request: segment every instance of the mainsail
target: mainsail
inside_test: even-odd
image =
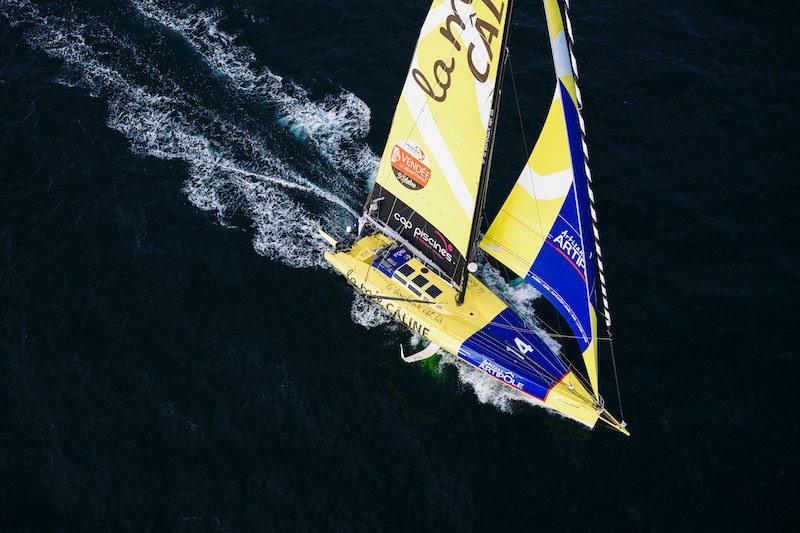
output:
[[[422,29],[392,124],[373,188],[367,200],[366,215],[374,225],[415,250],[422,259],[459,287],[464,285],[467,262],[473,239],[473,224],[482,199],[481,176],[490,146],[488,139],[494,120],[495,90],[502,60],[510,0],[434,0]]]
[[[606,321],[610,327],[597,232],[584,134],[584,123],[580,114],[581,100],[576,81],[577,69],[571,50],[571,33],[568,17],[562,13],[557,0],[544,0],[545,10],[556,76],[554,97],[539,138],[516,184],[481,242],[481,248],[537,288],[562,315],[576,336],[594,394],[598,398],[597,355],[597,311],[596,276],[599,270]]]

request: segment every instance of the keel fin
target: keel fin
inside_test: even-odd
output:
[[[440,348],[440,346],[431,342],[427,347],[417,353],[406,356],[403,347],[401,343],[400,348],[400,355],[402,360],[407,363],[411,363],[420,361],[429,358],[437,353]]]

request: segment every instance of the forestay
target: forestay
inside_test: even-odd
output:
[[[544,0],[547,21],[556,75],[556,84],[553,100],[538,140],[515,186],[481,242],[481,248],[533,285],[554,305],[570,326],[578,340],[593,392],[598,398],[597,359],[597,298],[595,282],[599,260],[599,248],[595,245],[594,209],[591,202],[590,175],[586,161],[582,119],[580,115],[580,97],[574,75],[576,70],[561,12],[557,0]]]
[[[493,120],[492,105],[507,16],[508,0],[435,0],[424,23],[393,121],[374,185],[367,201],[366,213],[371,221],[383,231],[410,246],[431,266],[458,285],[463,282],[470,242],[470,234],[480,188],[480,177],[487,147],[487,134]]]

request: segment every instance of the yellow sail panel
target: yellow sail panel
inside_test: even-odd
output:
[[[488,131],[492,120],[492,106],[507,16],[508,0],[435,0],[432,5],[422,29],[383,153],[375,184],[368,199],[367,215],[378,225],[412,246],[450,279],[461,280],[464,272],[486,148]]]
[[[480,244],[482,249],[497,259],[522,278],[526,277],[561,209],[573,182],[571,162],[560,94],[557,90],[539,138],[519,178],[499,213],[491,225]]]
[[[544,0],[543,2],[544,6],[549,38],[551,41],[557,38],[560,33],[564,31],[564,26],[561,14],[561,9],[557,0]]]

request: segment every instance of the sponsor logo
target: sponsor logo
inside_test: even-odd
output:
[[[479,0],[487,8],[490,16],[488,20],[477,17],[472,5],[477,0],[450,0],[451,12],[437,30],[440,36],[448,43],[445,49],[454,51],[448,59],[436,59],[427,70],[427,74],[416,68],[412,70],[412,76],[417,85],[434,101],[441,102],[446,100],[452,81],[452,74],[457,66],[457,52],[464,52],[467,65],[476,82],[484,83],[488,80],[490,69],[495,52],[492,48],[495,39],[499,37],[499,31],[507,4],[493,0]]]
[[[582,269],[586,268],[585,256],[584,252],[577,239],[576,239],[570,234],[568,230],[563,230],[560,234],[553,239],[554,243],[558,244],[563,253],[578,267]]]
[[[401,216],[399,213],[395,212],[393,216],[393,218],[401,224],[406,230],[410,230],[413,226],[413,223],[405,217]]]
[[[395,212],[393,218],[402,225],[406,231],[411,231],[413,227],[413,238],[429,249],[433,250],[438,256],[444,259],[449,263],[453,263],[453,256],[454,246],[446,239],[442,233],[434,229],[435,236],[431,235],[408,219]]]
[[[408,189],[417,190],[424,188],[430,179],[431,175],[431,169],[426,165],[427,157],[425,153],[419,145],[411,141],[405,141],[402,145],[396,144],[393,149],[390,157],[392,170],[397,180]]]
[[[498,365],[493,361],[485,357],[478,367],[481,370],[492,376],[497,378],[519,389],[524,389],[524,384],[518,380],[514,372],[509,371]]]

